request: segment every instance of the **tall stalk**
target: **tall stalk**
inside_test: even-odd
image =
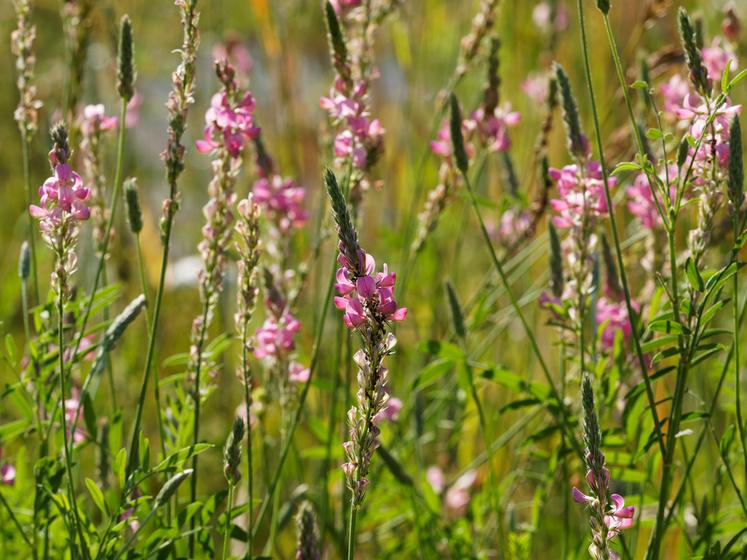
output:
[[[656,406],[656,401],[651,381],[648,374],[648,368],[641,348],[640,335],[636,319],[637,315],[632,303],[627,275],[622,256],[622,252],[615,214],[609,186],[609,177],[607,169],[599,120],[591,74],[583,4],[583,0],[577,0],[578,13],[585,72],[585,78],[587,85],[591,104],[596,141],[603,181],[606,204],[609,209],[610,227],[612,234],[616,258],[623,290],[627,313],[631,328],[631,336],[642,376],[645,384],[646,394],[654,425],[654,429],[661,454],[665,455],[665,443]],[[626,103],[632,117],[632,108],[624,81],[622,87],[624,91]],[[619,72],[623,72],[616,52],[614,48],[615,65]],[[634,129],[638,130],[633,118]],[[605,22],[607,17],[605,13]],[[643,150],[641,142],[640,147]]]

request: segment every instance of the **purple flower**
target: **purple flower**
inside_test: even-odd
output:
[[[375,261],[371,255],[366,254],[362,259],[364,275],[355,277],[352,269],[344,256],[340,255],[339,261],[342,266],[336,273],[337,282],[335,286],[341,296],[334,299],[335,306],[345,312],[343,319],[345,324],[348,328],[353,329],[365,323],[368,318],[378,321],[403,321],[407,314],[407,308],[397,306],[393,290],[395,283],[396,275],[389,272],[387,265],[383,264],[383,271],[373,276],[375,268]]]
[[[247,140],[254,138],[259,134],[259,129],[254,127],[252,114],[255,107],[255,100],[248,91],[234,107],[226,90],[213,95],[210,108],[206,111],[205,118],[206,126],[204,130],[204,139],[196,141],[196,146],[199,152],[205,153],[215,150],[224,145],[232,157],[238,157]]]
[[[464,121],[467,129],[476,131],[483,145],[491,151],[505,152],[510,148],[511,144],[508,134],[508,128],[515,126],[520,122],[520,116],[519,112],[511,111],[511,103],[507,103],[502,106],[496,107],[493,113],[486,115],[482,107],[473,112],[468,120]]]
[[[290,312],[285,311],[279,319],[271,317],[266,320],[262,327],[258,328],[255,335],[255,345],[254,354],[259,360],[270,356],[277,356],[282,353],[287,353],[292,352],[295,348],[294,336],[300,329],[300,323]]]
[[[84,107],[81,119],[81,129],[84,133],[91,134],[94,130],[106,131],[115,129],[118,123],[118,118],[115,116],[107,116],[105,113],[105,108],[103,104],[97,104],[95,105],[88,105]]]
[[[3,451],[0,447],[0,484],[10,486],[14,485],[16,477],[16,470],[14,466],[8,463],[3,463],[2,460]]]
[[[610,498],[612,502],[610,506],[609,514],[604,517],[605,524],[608,529],[607,539],[611,539],[625,529],[630,528],[633,524],[633,518],[635,511],[634,506],[624,507],[624,498],[618,494],[612,494]]]
[[[604,192],[604,185],[602,179],[601,166],[596,161],[589,161],[584,174],[577,165],[567,165],[561,169],[550,168],[549,173],[551,179],[556,182],[560,198],[551,200],[549,205],[559,214],[552,219],[557,228],[568,228],[580,226],[584,220],[590,216],[602,216],[607,215],[608,209]],[[609,185],[612,189],[616,183],[615,177],[608,177]]]
[[[263,207],[267,214],[276,224],[281,232],[286,232],[293,228],[299,228],[303,226],[308,218],[308,213],[303,207],[305,196],[305,189],[298,186],[291,178],[284,178],[276,174],[270,178],[262,177],[255,182],[252,191],[256,203]]]
[[[709,79],[715,82],[719,82],[728,64],[730,71],[735,71],[738,66],[735,54],[728,44],[722,46],[722,40],[717,37],[713,39],[710,47],[704,47],[701,52],[703,63],[708,73]]]
[[[627,208],[638,219],[643,226],[649,229],[655,229],[661,225],[661,218],[652,194],[648,178],[646,174],[642,173],[637,175],[632,186],[626,187],[626,194],[628,198]],[[678,175],[676,166],[670,166],[668,171],[670,182],[670,202],[674,202],[676,194],[676,179]],[[657,191],[657,196],[662,209],[667,208]],[[662,182],[666,182],[666,176],[661,174]],[[653,189],[657,189],[656,184]]]
[[[597,321],[602,327],[601,344],[604,349],[608,350],[612,349],[618,332],[622,332],[623,339],[627,341],[631,334],[631,328],[626,305],[622,302],[612,301],[603,296],[597,300],[596,309],[596,317]]]
[[[43,231],[49,232],[61,223],[64,215],[68,215],[77,220],[87,220],[90,215],[90,210],[84,202],[90,197],[90,189],[84,187],[81,177],[73,171],[67,163],[54,164],[54,175],[46,180],[38,190],[41,206],[30,205],[29,210],[32,216],[40,220]],[[54,160],[51,154],[49,159]]]

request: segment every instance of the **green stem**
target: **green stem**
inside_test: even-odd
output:
[[[573,428],[568,417],[568,413],[550,373],[549,369],[541,353],[535,336],[531,329],[511,288],[503,267],[498,259],[494,248],[480,211],[478,203],[467,172],[461,172],[474,211],[477,217],[485,244],[489,250],[492,261],[511,303],[521,323],[526,335],[529,340],[531,348],[537,359],[550,389],[552,397],[556,401],[563,425],[569,432],[569,438],[577,454],[583,459],[584,454],[575,436]]]
[[[15,514],[6,499],[0,491],[0,501],[4,507],[7,511],[10,517],[18,532],[31,550],[34,558],[37,558],[36,548],[30,540],[26,534],[22,526],[15,515]]]
[[[623,261],[621,245],[609,185],[609,180],[604,153],[601,131],[593,86],[592,82],[583,5],[583,0],[578,0],[578,9],[586,80],[591,103],[597,149],[600,159],[606,204],[609,210],[610,224],[618,267],[625,300],[627,313],[631,328],[631,336],[645,386],[647,398],[661,455],[666,453],[665,443],[657,410],[655,396],[640,342],[640,335],[635,319],[637,315],[633,307],[627,275]],[[604,17],[610,47],[631,120],[631,124],[635,131],[639,144],[639,150],[645,157],[645,151],[638,135],[638,129],[632,110],[632,104],[626,87],[620,58],[608,18]],[[654,198],[658,200],[654,191]]]
[[[71,356],[76,356],[85,333],[86,327],[91,315],[96,293],[102,278],[114,221],[122,189],[125,134],[126,124],[125,126],[127,101],[121,98],[117,148],[117,158],[113,191],[110,204],[110,211],[101,248],[101,253],[98,260],[97,268],[90,294],[91,294],[86,307],[79,332],[75,342]]]
[[[77,504],[71,458],[72,449],[69,441],[66,416],[64,408],[66,397],[66,379],[64,361],[65,350],[64,339],[64,285],[59,285],[58,289],[59,293],[57,306],[58,316],[58,347],[60,374],[59,378],[61,419],[63,435],[63,447],[64,461],[67,477],[68,496],[73,512],[73,522],[78,533],[83,558],[88,558],[87,548],[85,542]],[[73,560],[78,555],[74,537],[71,543]]]
[[[354,494],[351,498],[347,540],[347,549],[346,556],[347,560],[354,560],[356,527],[358,507],[355,502]]]
[[[139,534],[155,514],[158,508],[154,508],[148,512],[138,528],[131,534],[117,553],[112,560],[117,560],[128,550]]]
[[[226,523],[224,531],[222,558],[223,560],[227,560],[228,556],[230,540],[231,526],[232,525],[231,516],[233,503],[234,485],[233,483],[229,483],[228,495],[227,500]]]
[[[325,297],[323,301],[322,311],[317,322],[315,340],[309,370],[309,378],[300,394],[298,404],[283,444],[278,462],[267,490],[267,495],[263,500],[256,519],[252,536],[256,537],[257,532],[267,512],[270,500],[280,479],[284,464],[289,452],[295,431],[300,421],[308,394],[312,383],[313,376],[318,365],[319,351],[330,300],[332,299],[332,294],[336,269],[333,263]],[[334,263],[338,262],[335,255]]]
[[[744,425],[741,404],[741,385],[739,343],[739,294],[738,271],[733,274],[733,304],[732,308],[733,322],[733,341],[735,368],[736,417],[737,419],[738,433],[741,444],[743,454],[745,473],[745,483],[747,486],[747,442],[745,438]],[[740,209],[736,208],[733,211],[733,234],[734,242],[736,245],[740,230]],[[734,250],[735,259],[738,263],[738,250]]]
[[[242,333],[242,369],[244,381],[244,393],[246,417],[247,441],[247,481],[248,489],[247,528],[247,545],[245,556],[246,560],[251,560],[253,553],[253,504],[254,500],[253,491],[253,461],[252,438],[251,409],[252,400],[251,387],[251,370],[249,366],[248,359],[247,339],[248,335],[248,325],[244,322]]]
[[[33,203],[34,195],[31,184],[30,169],[29,140],[28,133],[22,132],[22,161],[24,181],[27,197],[27,205],[26,212],[28,220],[28,238],[30,253],[31,272],[35,301],[38,305],[41,303],[39,290],[36,253],[35,228],[34,218],[27,208]]]

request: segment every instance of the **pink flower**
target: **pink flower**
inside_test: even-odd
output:
[[[79,396],[79,391],[76,387],[72,387],[70,398],[69,398],[64,401],[64,407],[65,419],[67,424],[68,430],[72,430],[72,424],[75,420],[76,414],[80,405],[80,413],[78,413],[78,422],[75,431],[72,435],[72,441],[76,444],[85,440],[86,434],[82,427],[80,427],[80,423],[83,417],[83,407],[80,403]]]
[[[724,71],[728,64],[732,72],[736,70],[738,66],[735,54],[729,46],[722,46],[721,39],[717,37],[713,39],[710,47],[704,47],[701,52],[703,63],[708,73],[709,79],[715,82],[720,82]]]
[[[543,74],[531,74],[522,82],[521,89],[531,100],[538,104],[546,102],[548,93],[548,78]]]
[[[433,489],[437,494],[441,494],[445,486],[445,477],[442,469],[437,466],[432,466],[427,469],[426,474],[426,479]]]
[[[661,218],[652,194],[648,178],[645,173],[641,173],[635,177],[633,185],[626,188],[626,194],[628,198],[627,206],[629,211],[639,220],[644,227],[651,229],[655,229],[661,225]],[[670,202],[674,202],[676,194],[676,179],[678,174],[676,166],[670,166],[668,173],[670,184]],[[657,197],[659,200],[661,208],[665,208],[664,202],[661,198],[657,191]],[[666,181],[666,174],[659,175],[664,183]],[[655,184],[653,189],[657,189]]]
[[[468,130],[474,129],[478,134],[481,141],[490,151],[495,151],[504,152],[508,150],[511,144],[508,135],[508,128],[515,126],[520,122],[520,113],[511,110],[511,105],[508,103],[496,108],[493,113],[489,115],[485,115],[483,107],[471,113],[469,121],[464,122]]]
[[[81,128],[84,133],[90,134],[96,130],[105,131],[111,130],[116,128],[118,122],[118,118],[114,116],[106,116],[105,112],[105,108],[103,104],[98,104],[94,105],[88,105],[84,107],[81,122]]]
[[[676,114],[678,110],[682,108],[685,99],[690,93],[690,89],[689,82],[681,77],[679,74],[675,74],[665,83],[660,86],[659,90],[664,99],[664,110],[671,114]]]
[[[262,327],[258,328],[255,335],[255,343],[254,354],[259,360],[270,356],[275,357],[282,353],[291,353],[295,348],[294,336],[300,329],[300,323],[290,312],[285,311],[278,321],[272,316],[266,320]]]
[[[633,524],[633,518],[635,511],[634,506],[624,507],[624,498],[618,494],[613,494],[609,497],[612,501],[610,508],[609,514],[604,516],[604,522],[608,529],[607,539],[611,539],[625,529],[630,528]]]
[[[631,328],[626,306],[624,302],[618,302],[610,301],[604,296],[597,299],[596,310],[596,315],[597,323],[602,326],[601,344],[604,349],[608,350],[612,349],[618,332],[622,332],[623,340],[628,340],[631,333]]]
[[[90,215],[90,210],[84,203],[90,196],[90,189],[84,187],[81,177],[73,171],[68,163],[62,163],[54,166],[54,176],[47,179],[38,190],[41,206],[30,205],[29,210],[32,216],[42,221],[42,231],[50,231],[62,222],[63,214],[71,216],[76,220],[86,220]]]
[[[477,474],[475,470],[471,469],[462,474],[448,489],[445,496],[445,504],[455,515],[459,516],[463,515],[471,498],[470,491],[476,480]]]
[[[552,219],[557,228],[568,228],[582,225],[584,217],[603,216],[608,213],[600,164],[591,160],[587,165],[586,172],[582,174],[577,165],[568,165],[560,169],[550,167],[549,174],[551,179],[556,182],[560,198],[551,200],[549,205],[559,214]],[[609,177],[609,185],[612,189],[616,183],[615,177]]]
[[[348,328],[353,329],[363,324],[369,319],[379,322],[386,321],[403,321],[407,314],[407,309],[398,307],[394,297],[393,289],[395,284],[396,275],[389,272],[388,267],[385,263],[382,271],[372,276],[375,269],[375,262],[371,254],[359,255],[358,267],[365,273],[361,276],[354,277],[352,268],[342,254],[338,260],[342,266],[336,273],[336,288],[341,297],[335,297],[334,302],[337,308],[344,311],[343,321]]]
[[[297,186],[291,178],[283,178],[279,175],[274,175],[270,178],[262,177],[256,181],[252,190],[255,202],[264,208],[270,217],[277,225],[281,232],[286,232],[293,228],[301,228],[308,218],[308,213],[303,207],[305,196],[305,188]]]
[[[14,485],[16,477],[16,470],[14,466],[8,463],[3,463],[2,461],[3,451],[0,447],[0,485],[6,485],[10,486]]]
[[[289,370],[289,381],[292,383],[305,383],[309,380],[310,374],[310,369],[305,367],[299,363],[294,361],[290,363]]]
[[[349,90],[343,80],[338,77],[328,97],[320,97],[320,106],[327,111],[331,121],[338,127],[334,142],[334,152],[336,157],[340,159],[350,158],[353,164],[357,169],[364,170],[377,158],[383,148],[383,138],[385,131],[379,120],[371,118],[367,106],[367,87],[365,82],[359,81]]]
[[[247,92],[236,105],[232,106],[227,93],[223,91],[214,95],[211,100],[211,107],[206,111],[205,118],[206,126],[204,130],[204,139],[196,141],[196,146],[199,152],[206,153],[224,146],[232,157],[238,157],[247,140],[258,137],[259,129],[253,126],[253,113],[255,106],[255,102],[251,93]]]
[[[374,416],[373,421],[375,424],[379,424],[384,421],[395,421],[399,418],[399,414],[403,406],[402,401],[398,398],[394,397],[390,397],[380,412]]]
[[[125,123],[126,128],[131,128],[136,126],[139,121],[140,115],[139,111],[143,103],[143,97],[137,91],[135,93],[128,103],[126,108]]]

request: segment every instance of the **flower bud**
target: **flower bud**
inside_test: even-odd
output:
[[[118,80],[117,89],[122,99],[129,102],[134,94],[134,89],[133,85],[135,77],[135,72],[133,56],[133,47],[132,28],[131,21],[128,15],[124,15],[121,20],[120,29],[118,53]]]

